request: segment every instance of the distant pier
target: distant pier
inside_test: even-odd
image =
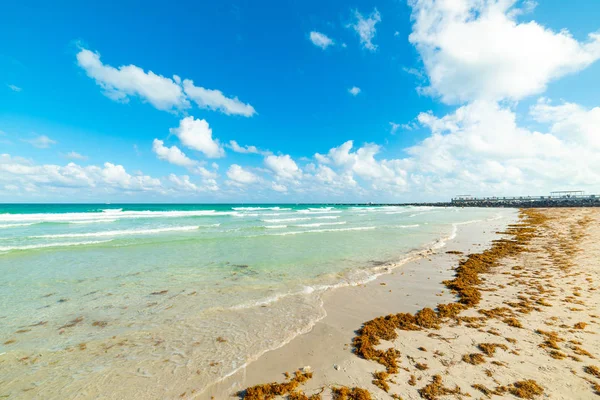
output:
[[[556,191],[547,196],[529,196],[507,197],[475,197],[468,195],[459,195],[451,200],[450,206],[461,207],[508,207],[531,208],[556,207],[600,207],[600,195],[586,194],[582,191]]]
[[[600,195],[596,194],[586,194],[582,191],[556,191],[547,196],[518,196],[496,197],[477,197],[469,195],[458,195],[449,202],[387,203],[354,204],[354,205],[391,206],[423,206],[446,207],[474,207],[497,208],[543,208],[566,207],[600,207]]]

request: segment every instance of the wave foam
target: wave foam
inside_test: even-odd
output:
[[[111,219],[113,218],[109,219],[101,219],[93,220],[85,221],[87,220],[81,221],[65,221],[66,223],[73,224],[81,224],[100,223],[112,223],[117,221],[117,219]]]
[[[371,230],[376,229],[375,225],[370,227],[355,227],[351,228],[333,229],[318,229],[299,231],[287,232],[271,234],[271,235],[282,236],[302,234],[309,233],[316,233],[333,232],[354,231]]]
[[[265,222],[270,223],[291,222],[300,221],[306,220],[310,220],[312,218],[308,217],[296,217],[294,218],[290,218],[270,219],[264,219],[261,221]]]
[[[74,242],[52,243],[39,244],[35,245],[15,246],[0,246],[0,252],[5,252],[23,250],[30,250],[46,248],[57,247],[66,247],[87,245],[91,245],[111,242],[111,240],[101,240],[99,241],[92,241]]]
[[[0,224],[0,229],[17,227],[30,226],[35,224],[33,223],[17,223],[15,224]]]
[[[121,230],[107,231],[83,233],[52,234],[32,236],[29,236],[29,238],[45,239],[64,238],[93,237],[112,236],[135,235],[148,235],[167,232],[190,231],[199,229],[201,227],[197,225],[195,226],[185,226],[161,228],[149,229],[141,229]]]
[[[291,208],[271,207],[232,207],[233,210],[238,211],[260,211],[265,210],[280,211],[291,210]]]
[[[108,212],[70,213],[47,213],[25,214],[0,214],[0,222],[17,222],[21,223],[26,222],[36,223],[45,222],[66,222],[71,223],[76,222],[106,220],[107,218],[114,219],[160,218],[204,217],[224,216],[227,215],[235,215],[240,214],[234,211],[201,210],[191,211],[121,211],[117,209]]]
[[[326,210],[320,211],[308,209],[306,210],[298,210],[297,212],[301,214],[333,214],[342,213],[342,211],[338,210]]]
[[[299,224],[294,226],[301,227],[318,227],[322,226],[339,225],[343,225],[347,223],[346,221],[343,221],[339,222],[323,222],[319,223]]]

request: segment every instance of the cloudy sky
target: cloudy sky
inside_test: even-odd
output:
[[[343,1],[239,1],[141,2],[21,1],[0,2],[0,126],[0,202],[82,201],[87,202],[398,202],[448,199],[457,194],[488,195],[545,194],[552,190],[577,189],[600,193],[600,13],[600,4],[586,0],[381,0],[350,3]]]

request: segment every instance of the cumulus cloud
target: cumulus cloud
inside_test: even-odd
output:
[[[250,104],[243,103],[236,97],[227,97],[219,90],[195,86],[192,80],[186,79],[182,81],[180,77],[175,75],[171,78],[158,75],[151,71],[147,72],[135,65],[126,65],[115,68],[100,61],[100,53],[81,48],[76,56],[78,65],[103,89],[105,95],[114,101],[128,102],[130,97],[136,96],[149,103],[159,110],[170,111],[180,111],[190,108],[190,100],[194,101],[200,108],[208,109],[221,112],[227,115],[240,115],[249,117],[257,113]]]
[[[328,47],[334,45],[334,41],[324,34],[319,32],[313,31],[311,31],[309,36],[311,41],[314,45],[323,49],[324,50]]]
[[[264,162],[267,167],[274,172],[277,177],[290,180],[300,178],[302,174],[301,170],[292,158],[288,155],[274,156],[276,155],[270,155],[265,158]]]
[[[28,143],[34,146],[35,147],[42,149],[48,148],[52,145],[58,143],[54,140],[45,135],[40,135],[36,137],[31,139],[23,139],[23,141]]]
[[[168,147],[164,146],[164,142],[158,139],[154,139],[152,149],[159,159],[166,161],[172,164],[189,168],[197,165],[197,161],[191,159],[186,156],[178,147],[174,146]]]
[[[361,45],[366,49],[371,51],[375,51],[377,49],[377,45],[373,44],[373,40],[375,36],[376,32],[376,24],[381,21],[381,17],[376,7],[371,14],[366,18],[357,10],[355,12],[356,23],[350,25],[359,36]]]
[[[479,101],[459,108],[454,112],[440,118],[430,113],[422,113],[418,119],[422,125],[431,131],[432,135],[407,150],[411,157],[406,161],[420,184],[428,190],[451,195],[459,188],[479,193],[510,194],[531,194],[535,192],[543,193],[564,186],[592,187],[600,183],[600,160],[590,147],[590,140],[578,135],[559,137],[555,135],[564,119],[560,117],[546,119],[548,110],[534,108],[533,113],[540,119],[552,123],[549,134],[526,129],[518,125],[516,115],[512,110],[500,106],[494,102]],[[574,118],[578,126],[585,128],[588,116],[595,114],[590,110]]]
[[[190,105],[179,83],[181,78],[175,76],[171,79],[150,71],[146,72],[142,69],[134,65],[126,65],[116,68],[102,63],[99,53],[82,48],[76,55],[78,65],[85,70],[86,74],[95,81],[103,89],[106,96],[115,101],[127,102],[130,97],[137,96],[153,105],[157,109],[166,111],[187,109]]]
[[[538,100],[537,104],[531,107],[530,112],[533,118],[539,122],[551,124],[550,133],[561,139],[579,142],[600,150],[600,107],[589,109],[577,104],[565,102],[559,105],[552,105],[551,101],[543,98]]]
[[[161,180],[145,175],[139,175],[135,176],[128,173],[123,166],[107,162],[100,166],[89,166],[83,167],[72,162],[64,166],[49,164],[38,165],[26,159],[5,154],[0,154],[0,183],[14,185],[21,188],[26,188],[30,191],[42,191],[46,188],[69,188],[80,189],[84,188],[105,189],[120,189],[126,191],[154,191],[159,193],[162,189]]]
[[[169,163],[187,168],[191,172],[202,176],[207,179],[212,179],[216,178],[217,174],[206,169],[199,161],[190,159],[176,146],[168,147],[164,146],[164,142],[158,139],[154,139],[153,144],[153,151],[159,159],[169,162]]]
[[[406,162],[402,160],[376,160],[375,156],[380,152],[381,148],[379,145],[368,143],[359,148],[353,152],[354,142],[350,140],[337,147],[329,150],[328,157],[334,165],[340,166],[345,173],[352,173],[370,182],[372,187],[382,189],[392,186],[398,188],[402,188],[406,186]]]
[[[258,149],[256,146],[248,145],[244,146],[240,146],[235,140],[231,140],[227,146],[228,147],[234,151],[234,152],[244,154],[256,154],[267,155],[271,154],[271,152],[263,150]]]
[[[223,157],[225,153],[223,148],[217,139],[213,139],[212,134],[212,130],[206,120],[202,119],[196,119],[191,116],[181,119],[180,124],[178,128],[171,128],[170,132],[178,137],[183,145],[194,150],[202,152],[207,158],[218,158]]]
[[[352,88],[348,89],[348,91],[351,95],[356,96],[361,92],[361,89],[359,87],[353,86]]]
[[[430,86],[422,89],[427,93],[438,96],[446,103],[457,103],[478,100],[498,100],[505,99],[518,100],[530,95],[543,92],[549,82],[567,74],[581,70],[600,58],[600,34],[592,32],[586,42],[578,42],[565,30],[556,33],[534,21],[520,22],[516,21],[515,5],[518,0],[491,0],[487,1],[471,0],[442,1],[438,0],[411,0],[413,24],[413,30],[409,38],[419,51],[429,78]]]
[[[201,184],[192,182],[188,175],[179,176],[174,174],[169,175],[163,180],[139,172],[135,173],[129,173],[124,166],[107,162],[99,166],[95,165],[83,166],[71,162],[66,165],[44,164],[36,164],[30,160],[5,154],[0,154],[0,193],[4,187],[5,193],[9,192],[13,197],[43,198],[70,199],[76,197],[80,198],[88,196],[92,199],[102,198],[107,195],[114,196],[127,196],[139,194],[158,196],[176,196],[181,193],[212,192],[219,190],[216,180],[210,177],[203,177]]]
[[[174,174],[170,174],[168,178],[170,182],[174,184],[178,188],[182,190],[187,191],[195,192],[199,191],[199,187],[195,184],[190,181],[190,177],[188,175],[184,175],[180,177]]]
[[[227,115],[239,115],[247,117],[253,116],[256,112],[254,108],[250,104],[246,104],[240,101],[237,97],[231,98],[227,97],[219,90],[208,89],[201,87],[195,86],[192,80],[187,79],[183,81],[183,87],[187,96],[196,103],[199,107],[221,112]]]
[[[236,164],[232,164],[227,172],[227,177],[235,183],[240,184],[248,184],[253,183],[258,181],[258,177],[253,173]]]

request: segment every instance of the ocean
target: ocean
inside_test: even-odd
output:
[[[43,386],[46,393],[93,392],[108,375],[121,374],[153,378],[166,388],[193,379],[198,391],[238,370],[265,352],[279,347],[310,328],[325,315],[320,295],[341,286],[361,284],[390,271],[423,250],[442,246],[454,237],[460,225],[504,217],[500,210],[420,207],[311,205],[163,205],[133,204],[37,205],[0,205],[0,356],[14,355],[14,361],[26,357],[27,362],[7,361],[2,365],[12,389],[21,381]]]

